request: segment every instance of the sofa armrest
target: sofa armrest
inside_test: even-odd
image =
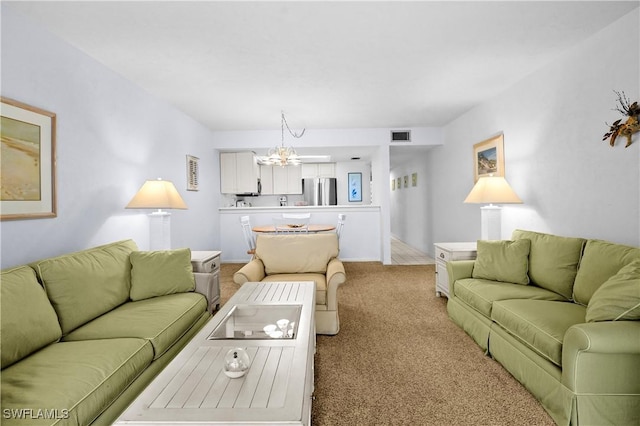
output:
[[[640,395],[640,374],[637,369],[640,364],[640,321],[605,321],[574,325],[566,331],[563,343],[562,366],[562,383],[569,389],[578,394],[633,394]]]
[[[451,298],[455,296],[454,289],[454,283],[459,279],[467,278],[471,278],[475,260],[461,260],[457,261],[451,261],[447,262],[447,270],[449,281],[449,297]]]
[[[263,262],[259,259],[252,259],[252,260],[235,273],[233,277],[233,280],[236,284],[241,285],[247,282],[260,282],[266,276]]]
[[[211,274],[209,273],[199,273],[195,272],[193,273],[195,280],[195,292],[204,295],[207,301],[207,309],[211,314],[212,310],[212,298],[216,295],[217,291],[212,288],[213,283],[210,278]]]
[[[337,290],[340,285],[346,281],[346,275],[343,263],[337,258],[332,258],[329,262],[327,266],[326,278],[327,284],[327,310],[337,310]]]

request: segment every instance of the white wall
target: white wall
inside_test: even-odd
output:
[[[219,173],[210,131],[163,101],[158,100],[89,57],[24,18],[3,3],[2,8],[2,96],[57,113],[57,199],[58,217],[49,219],[3,221],[0,226],[2,268],[125,238],[133,238],[142,250],[148,248],[148,223],[145,211],[123,209],[145,180],[160,177],[173,181],[189,207],[187,211],[174,211],[172,218],[172,242],[174,247],[188,246],[196,250],[218,248],[218,212]],[[186,192],[186,154],[200,157],[200,192]]]
[[[427,163],[426,153],[421,152],[412,159],[390,170],[389,186],[390,190],[391,234],[395,237],[415,248],[426,253],[430,253],[434,250],[429,246],[431,239],[429,225],[431,221],[428,192],[428,179],[429,173]],[[413,173],[417,173],[417,186],[412,186],[412,177]],[[404,188],[404,175],[408,178],[408,187]],[[395,179],[395,189],[391,189],[391,179]],[[401,188],[396,185],[398,176],[401,180]]]
[[[444,146],[431,149],[428,156],[429,179],[439,184],[430,186],[429,196],[433,214],[433,241],[475,241],[480,235],[480,206],[462,203],[473,185],[472,145],[500,132],[504,132],[506,178],[525,204],[505,206],[503,214],[502,237],[508,239],[513,229],[520,228],[563,235],[602,239],[636,246],[640,245],[640,133],[634,136],[635,144],[625,149],[621,140],[614,149],[600,139],[609,128],[604,124],[622,117],[612,109],[617,105],[614,90],[623,91],[634,101],[640,99],[640,62],[638,46],[640,22],[640,12],[636,9],[542,69],[533,73],[519,83],[490,101],[473,109],[445,127]]]

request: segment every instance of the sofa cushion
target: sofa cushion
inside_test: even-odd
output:
[[[481,240],[477,241],[477,256],[472,273],[472,277],[475,278],[491,280],[525,285],[529,283],[529,278],[527,274],[528,268],[528,258],[530,246],[530,241],[525,239],[514,241],[491,241]]]
[[[628,246],[597,240],[589,240],[586,244],[584,252],[576,278],[573,293],[575,301],[586,306],[597,289],[606,281],[617,273],[621,268],[635,260],[640,259],[640,248],[636,248]]]
[[[554,292],[535,286],[525,286],[509,283],[487,280],[470,278],[462,279],[456,281],[454,289],[455,296],[481,313],[488,318],[491,316],[492,304],[496,301],[511,299],[529,299],[559,301],[567,301],[562,296]]]
[[[88,425],[151,363],[153,353],[150,343],[140,339],[109,339],[91,341],[55,343],[43,349],[2,371],[1,380],[1,397],[3,410],[20,409],[31,409],[34,416],[42,409],[47,409],[60,418],[69,417],[62,420],[61,424]],[[48,425],[56,423],[56,419],[36,419],[21,420],[14,418],[3,418],[2,425]]]
[[[640,259],[623,267],[617,274],[610,278],[596,290],[590,300],[586,310],[586,322],[603,321],[632,320],[640,320]]]
[[[45,346],[60,339],[61,331],[56,314],[48,299],[44,290],[37,280],[35,271],[27,265],[2,271],[0,278],[0,324],[2,328],[0,335],[1,365],[3,369]]]
[[[131,266],[129,260],[129,256],[132,251],[137,250],[136,244],[131,240],[125,240],[82,251],[40,261],[35,264],[36,270],[44,286],[48,296],[58,316],[63,334],[68,333],[79,326],[124,303],[129,299]]]
[[[289,282],[314,281],[316,284],[316,292],[315,305],[327,305],[327,287],[326,276],[322,274],[310,273],[301,273],[299,274],[276,274],[267,276],[261,281],[266,282]]]
[[[579,238],[565,237],[531,231],[515,230],[512,234],[513,240],[527,239],[531,241],[531,247],[529,255],[529,269],[528,274],[532,284],[559,293],[568,299],[572,298],[572,291],[585,239]]]
[[[150,341],[153,347],[154,359],[158,358],[186,333],[200,318],[206,310],[207,304],[205,297],[201,294],[192,292],[161,296],[134,302],[129,302],[73,331],[64,337],[64,341],[81,341],[95,339],[136,338],[144,339]]]
[[[571,326],[585,322],[585,307],[574,303],[542,300],[503,300],[494,303],[491,318],[504,329],[533,350],[558,366],[562,366],[562,346],[565,333]]]
[[[329,233],[285,235],[259,234],[256,241],[256,257],[262,261],[267,275],[286,273],[318,273],[325,274],[330,259],[338,256],[338,242],[337,235],[333,232]]]
[[[153,251],[135,251],[130,254],[131,270],[131,284],[130,299],[135,301],[158,296],[194,291],[195,286],[195,280],[191,263],[191,251],[187,248],[181,249]]]

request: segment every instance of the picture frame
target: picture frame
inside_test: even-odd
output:
[[[504,156],[504,141],[503,134],[498,135],[490,138],[478,143],[473,146],[474,166],[474,182],[477,182],[480,177],[487,176],[500,176],[504,177],[505,173]]]
[[[362,173],[358,172],[348,172],[348,202],[362,202]]]
[[[405,175],[404,178],[404,188],[408,188],[409,184],[408,186],[408,175]]]
[[[412,187],[416,187],[417,185],[417,173],[412,173]]]
[[[0,220],[8,220],[52,218],[57,216],[56,195],[56,114],[9,98],[0,97],[0,134],[2,155],[0,157],[0,180],[2,184],[2,190],[0,194]]]
[[[186,155],[186,161],[187,183],[187,191],[198,191],[199,177],[199,158],[191,155]]]
[[[401,189],[402,185],[402,179],[401,177],[397,177],[397,188],[400,189]]]
[[[392,178],[391,181],[391,187],[392,191],[395,191],[396,187],[395,182],[396,184],[395,178]]]

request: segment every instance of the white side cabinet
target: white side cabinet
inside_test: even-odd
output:
[[[218,310],[220,306],[220,261],[221,251],[191,251],[191,261],[192,267],[196,281],[197,290],[205,294],[209,303],[208,309],[210,313]]]
[[[477,242],[456,242],[452,243],[435,243],[436,277],[435,284],[436,296],[439,297],[443,294],[449,299],[449,279],[447,269],[447,262],[458,260],[472,260],[476,258],[477,252]]]

